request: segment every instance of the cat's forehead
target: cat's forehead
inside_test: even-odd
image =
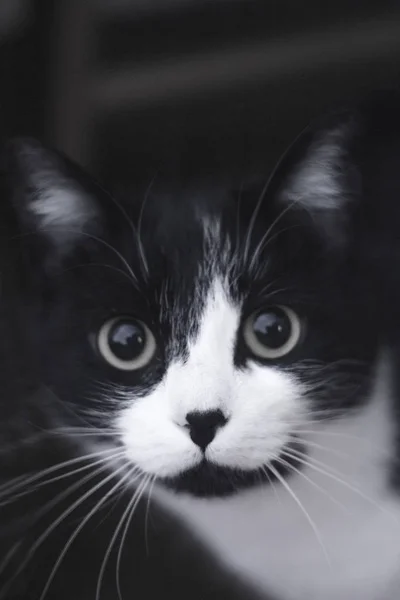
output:
[[[159,288],[160,308],[160,316],[169,322],[174,334],[174,339],[194,336],[198,329],[200,322],[204,320],[207,310],[211,319],[215,311],[220,311],[222,306],[238,306],[241,301],[237,281],[240,271],[241,258],[239,250],[229,228],[224,229],[220,216],[195,211],[193,217],[193,230],[189,239],[184,235],[170,240],[169,247],[160,246],[159,251],[167,254],[168,261],[163,261],[166,270],[161,269],[154,284]]]
[[[239,305],[249,296],[254,298],[275,280],[273,285],[280,285],[280,279],[288,274],[286,252],[296,251],[296,230],[290,230],[290,239],[285,239],[287,230],[286,213],[266,196],[261,196],[262,186],[246,192],[226,189],[176,192],[166,195],[154,193],[139,204],[133,222],[134,236],[123,214],[118,216],[118,231],[122,230],[120,224],[125,221],[123,240],[120,234],[115,240],[123,255],[127,256],[134,272],[138,277],[143,296],[155,299],[155,309],[159,308],[164,319],[179,316],[182,322],[194,321],[204,308],[205,300],[212,289],[219,285],[228,301]]]
[[[276,211],[270,199],[261,197],[258,190],[244,195],[240,190],[218,188],[199,191],[190,189],[166,195],[155,195],[144,202],[141,206],[137,217],[139,241],[147,251],[161,254],[176,264],[195,267],[196,277],[202,277],[204,281],[212,275],[229,276],[235,267],[243,269],[250,265],[250,255],[275,219]]]

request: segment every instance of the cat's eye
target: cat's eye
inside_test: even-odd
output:
[[[142,322],[136,319],[129,317],[116,317],[105,322],[98,333],[97,341],[98,349],[103,358],[113,367],[121,370],[132,371],[143,368],[153,359],[156,349],[156,342],[154,336],[146,325]]]
[[[302,331],[302,327],[301,320],[293,310],[284,306],[271,306],[256,312],[248,318],[243,327],[243,337],[246,344],[251,353],[260,358],[268,360],[272,360],[283,357],[293,350],[295,346],[299,343]]]

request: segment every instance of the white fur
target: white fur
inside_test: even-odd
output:
[[[400,586],[400,502],[398,496],[390,492],[387,485],[388,461],[392,454],[393,433],[385,383],[381,381],[370,404],[360,412],[329,424],[305,427],[311,433],[302,435],[311,442],[311,461],[317,469],[309,467],[287,480],[302,509],[288,490],[280,483],[255,489],[224,499],[198,499],[184,495],[175,495],[159,488],[158,496],[162,503],[179,515],[229,567],[260,589],[276,595],[279,600],[393,600],[398,597]],[[322,474],[325,470],[332,475]]]
[[[234,345],[240,321],[240,308],[232,304],[220,280],[216,279],[209,291],[197,336],[189,345],[189,357],[186,362],[176,361],[170,366],[163,381],[146,397],[134,400],[120,414],[117,424],[129,458],[146,472],[161,476],[173,476],[199,463],[203,457],[200,450],[191,440],[185,427],[186,415],[192,411],[206,411],[219,408],[228,419],[228,423],[220,429],[205,453],[208,459],[219,465],[253,469],[263,466],[286,443],[296,421],[303,413],[305,401],[302,397],[302,389],[292,376],[277,369],[258,366],[254,364],[246,370],[236,368],[233,361]]]

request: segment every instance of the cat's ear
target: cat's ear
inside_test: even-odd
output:
[[[282,160],[273,179],[274,194],[282,210],[296,214],[303,213],[310,223],[325,240],[329,240],[334,246],[341,246],[346,238],[347,227],[350,215],[357,200],[360,188],[360,179],[356,168],[351,158],[351,150],[355,125],[351,118],[347,115],[340,118],[336,117],[327,125],[307,129],[298,139]]]
[[[60,257],[69,253],[77,244],[82,242],[83,235],[96,234],[101,226],[101,212],[97,191],[92,189],[90,180],[75,165],[58,153],[48,150],[35,140],[27,139],[15,139],[8,143],[4,151],[3,167],[8,181],[8,194],[17,216],[18,227],[22,234],[34,234],[40,239],[45,240],[56,256]]]

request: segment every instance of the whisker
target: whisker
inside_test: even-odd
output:
[[[120,567],[123,549],[128,531],[137,506],[152,476],[147,476],[145,480],[142,482],[142,486],[137,489],[127,508],[119,524],[119,528],[120,530],[126,518],[124,530],[121,539],[118,551],[116,563],[116,587],[119,600],[122,600],[122,595],[120,581]],[[115,543],[116,535],[114,541],[112,541],[112,545]]]
[[[255,264],[259,256],[263,249],[264,245],[266,241],[270,242],[278,236],[276,235],[272,238],[268,239],[268,237],[275,227],[285,215],[288,212],[298,203],[298,200],[294,200],[282,210],[272,223],[264,234],[254,250],[252,258],[250,262],[249,267],[250,272],[252,272]],[[278,235],[282,232],[287,230],[286,229],[281,231]]]
[[[104,240],[92,234],[89,234],[85,232],[78,232],[82,235],[89,237],[94,240],[102,244],[113,252],[119,258],[129,274],[132,278],[132,280],[138,287],[138,280],[136,276],[125,257],[113,246]]]
[[[102,458],[98,460],[90,462],[90,463],[81,467],[72,470],[55,477],[49,479],[44,481],[40,481],[37,483],[34,482],[34,486],[29,489],[12,496],[12,498],[0,502],[0,506],[12,503],[17,499],[21,497],[25,496],[42,487],[52,484],[56,482],[76,475],[87,470],[89,470],[98,465],[106,463],[110,461],[110,459],[122,457],[124,453],[122,451],[118,453],[109,457]]]
[[[274,483],[273,479],[268,472],[268,470],[266,469],[264,469],[264,473],[267,478],[269,485],[271,485],[272,488],[275,496],[280,504],[281,504],[281,499],[278,492],[277,488]]]
[[[64,427],[66,428],[60,428],[56,430],[49,432],[50,435],[64,434],[74,436],[79,436],[86,437],[90,436],[105,437],[110,437],[115,438],[120,432],[116,430],[114,431],[107,429],[107,431],[96,428],[92,428],[94,429],[79,427],[73,428]]]
[[[148,527],[150,512],[150,508],[151,496],[157,479],[157,475],[154,475],[150,483],[149,488],[146,506],[145,521],[145,543],[147,555],[149,555],[148,533]]]
[[[235,248],[235,252],[238,252],[240,244],[239,245],[240,237],[240,215],[242,199],[243,185],[243,180],[240,184],[238,194],[237,206],[236,215],[236,233]]]
[[[7,566],[12,559],[21,543],[19,540],[18,542],[17,542],[11,546],[10,550],[7,552],[2,561],[0,564],[0,574],[4,571]]]
[[[81,268],[94,267],[108,268],[122,275],[129,280],[130,283],[134,285],[135,289],[137,288],[137,282],[132,280],[132,277],[127,273],[121,269],[119,269],[116,267],[102,263],[83,263],[78,265],[75,265],[71,267],[63,269],[62,272],[65,273]]]
[[[315,536],[323,552],[325,558],[329,566],[331,566],[331,563],[329,557],[317,527],[304,507],[302,503],[294,492],[290,486],[273,465],[269,464],[268,468],[287,491],[302,511],[314,533]]]
[[[336,408],[334,409],[326,409],[313,411],[312,413],[307,414],[303,415],[307,418],[307,423],[320,423],[325,418],[338,417],[343,416],[343,408]],[[311,387],[307,387],[306,390],[308,392],[312,391]],[[319,387],[319,384],[316,384],[315,387]],[[354,413],[350,410],[351,414]],[[345,415],[348,416],[348,413]]]
[[[101,587],[107,563],[119,533],[124,524],[125,520],[129,513],[128,524],[131,520],[131,518],[141,497],[141,493],[145,488],[151,476],[146,476],[139,485],[123,514],[116,528],[108,546],[103,560],[101,565],[96,588],[96,600],[100,600]],[[119,572],[119,552],[116,567],[117,586],[118,594],[120,594],[118,574]]]
[[[325,437],[329,437],[349,440],[352,441],[362,442],[367,446],[374,445],[374,442],[369,439],[368,440],[364,437],[352,434],[348,434],[343,432],[337,431],[333,431],[325,430],[319,434]],[[307,429],[296,429],[296,433],[303,435],[316,435],[318,431]],[[376,444],[374,447],[379,451],[383,451]],[[321,423],[321,421],[316,421],[316,423]]]
[[[267,191],[269,185],[271,180],[270,176],[262,189],[258,200],[256,204],[250,220],[245,239],[243,254],[243,260],[244,264],[247,264],[249,251],[255,223],[260,210]]]
[[[95,478],[100,473],[104,470],[107,472],[111,469],[108,465],[108,458],[100,462],[98,468],[94,472],[89,474],[75,483],[71,485],[65,490],[55,497],[52,501],[45,505],[41,511],[35,514],[40,516],[44,514],[49,510],[55,506],[61,501],[88,481]],[[123,459],[125,455],[124,451],[119,453],[112,456],[112,458],[119,459]]]
[[[332,473],[336,475],[340,476],[340,472],[333,467],[313,457],[308,455],[300,450],[293,448],[283,451],[295,455],[291,458],[298,456],[306,460],[315,465],[320,466],[327,469]]]
[[[349,452],[345,452],[332,447],[323,445],[312,440],[306,439],[298,435],[298,441],[308,447],[317,449],[342,459],[347,460],[349,459],[354,460],[362,460],[359,459]],[[369,454],[375,458],[389,458],[390,456],[387,449],[388,448],[382,449],[377,446],[371,446],[366,440],[362,440],[365,442],[365,448],[363,448],[363,452]]]
[[[270,174],[267,181],[262,190],[258,201],[257,202],[250,221],[245,241],[245,246],[244,253],[245,263],[247,263],[248,254],[250,243],[251,238],[253,231],[256,219],[260,210],[263,201],[268,190],[269,185],[280,167],[285,158],[297,142],[300,137],[306,131],[306,127],[295,139],[289,146],[282,154],[280,158],[275,165]]]
[[[290,469],[303,478],[313,487],[319,491],[328,498],[335,504],[340,508],[349,514],[349,512],[343,504],[339,502],[330,494],[299,469],[298,469],[293,465],[289,462],[285,460],[280,457],[278,460],[282,465]]]
[[[87,232],[85,232],[79,229],[67,228],[63,228],[63,231],[69,233],[78,234],[82,236],[87,237],[101,244],[113,252],[119,259],[125,267],[132,279],[132,282],[136,284],[137,289],[140,289],[138,280],[136,276],[125,257],[113,246],[107,242],[105,240]],[[23,237],[29,235],[36,235],[38,231],[32,231],[32,232],[21,234],[14,237]],[[39,231],[44,232],[50,231],[45,227],[41,227]]]
[[[119,533],[125,521],[126,521],[122,537],[120,543],[117,556],[116,565],[116,583],[117,593],[119,600],[122,600],[122,596],[120,582],[120,564],[122,553],[122,549],[124,545],[128,529],[131,522],[131,518],[134,512],[134,508],[133,507],[136,500],[136,491],[135,493],[129,502],[120,520],[112,538],[110,544],[108,548],[108,553],[110,553],[112,548]],[[98,590],[101,583],[102,575],[101,572],[99,574],[100,584],[98,580]],[[104,561],[101,567],[103,568]]]
[[[87,460],[94,457],[95,458],[99,456],[112,456],[116,449],[108,449],[106,450],[99,451],[67,460],[35,473],[34,475],[22,479],[19,477],[0,486],[0,493],[4,492],[8,494],[17,489],[22,485],[25,486],[30,484],[47,475],[49,475],[63,468],[68,467]]]
[[[107,190],[97,181],[94,181],[95,185],[110,199],[120,212],[126,220],[129,226],[135,235],[136,234],[136,230],[132,220],[123,206],[116,198],[116,197]]]
[[[368,503],[376,508],[384,514],[385,514],[395,521],[398,526],[400,522],[399,519],[390,512],[383,508],[382,506],[359,489],[348,482],[341,477],[337,476],[326,464],[323,469],[314,464],[314,462],[320,462],[307,457],[307,460],[301,457],[301,453],[294,450],[290,452],[284,451],[285,455],[291,458],[325,476],[340,484],[362,498]],[[294,452],[294,454],[290,453]]]
[[[300,443],[304,443],[305,445],[318,450],[321,450],[335,456],[340,457],[338,458],[348,459],[351,455],[342,451],[319,444],[313,441],[308,440],[304,440],[301,438],[299,438]]]
[[[268,299],[268,303],[274,296],[281,294],[287,293],[291,289],[287,287],[285,288],[275,288],[274,290],[273,286],[275,282],[273,281],[274,282],[270,282],[265,286],[261,289],[259,293],[260,297],[265,297]]]
[[[156,177],[154,177],[147,188],[140,210],[138,221],[137,230],[137,241],[138,247],[145,273],[148,278],[150,273],[147,260],[145,254],[143,245],[141,239],[141,231],[144,212],[145,206],[150,196],[151,189],[153,186]]]
[[[8,581],[0,590],[0,598],[5,598],[5,595],[14,581],[27,565],[36,551],[55,527],[49,526],[45,531],[33,545],[24,560],[20,564],[12,576]],[[46,504],[42,510],[36,513],[36,517],[41,517],[58,503],[80,487],[95,477],[101,472],[102,468],[100,467],[95,472],[88,475],[69,487],[69,488],[58,495],[56,497],[53,501]],[[64,515],[67,516],[66,511],[61,516],[59,520],[62,521]]]
[[[73,417],[86,426],[91,426],[91,424],[87,422],[79,412],[77,412],[76,407],[72,403],[65,399],[61,400],[52,388],[42,383],[42,387],[50,394],[55,401],[59,403],[63,410],[67,409],[67,410]]]
[[[303,359],[296,362],[296,369],[313,370],[318,371],[318,370],[323,372],[327,370],[335,369],[340,366],[352,366],[363,367],[367,366],[366,361],[349,357],[350,358],[342,358],[334,360],[329,362],[325,362],[321,360],[315,359]]]
[[[123,477],[101,498],[80,523],[71,536],[70,536],[58,558],[50,574],[39,600],[44,600],[47,593],[57,571],[63,559],[76,538],[88,522],[108,499],[113,495],[118,488],[122,486],[127,479],[132,476],[130,471]],[[102,487],[113,477],[122,471],[124,466],[113,473],[112,476],[107,478],[90,491],[90,495]],[[85,494],[79,503],[80,505],[88,496]]]

